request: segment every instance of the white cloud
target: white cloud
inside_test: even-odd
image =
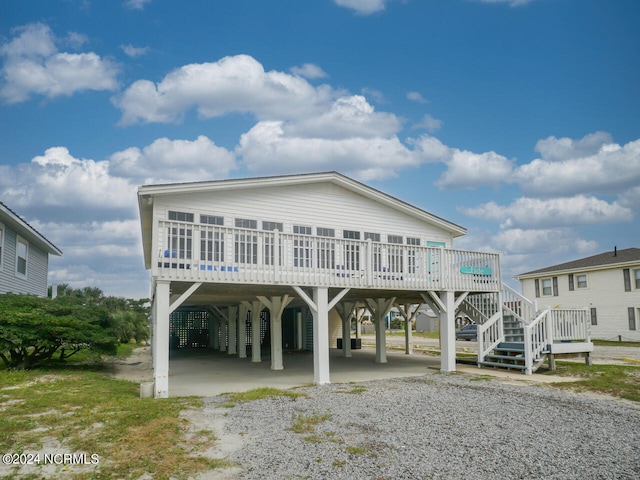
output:
[[[525,194],[538,196],[549,195],[562,195],[602,193],[619,193],[640,184],[640,140],[630,142],[623,146],[611,142],[608,134],[600,133],[585,136],[582,140],[574,141],[566,138],[558,139],[552,137],[538,142],[536,149],[543,154],[543,158],[535,160],[518,168],[514,177]]]
[[[493,152],[486,152],[481,154],[455,149],[451,149],[451,154],[448,160],[446,161],[447,169],[436,183],[440,188],[447,189],[463,189],[474,188],[485,185],[491,185],[496,186],[503,182],[507,182],[513,171],[513,163],[505,157]]]
[[[508,5],[512,7],[515,7],[525,5],[533,1],[534,0],[474,0],[474,1],[482,3],[495,4],[503,3]]]
[[[461,209],[464,213],[470,216],[486,220],[501,222],[503,228],[511,228],[532,229],[614,223],[621,222],[628,222],[633,220],[633,212],[628,208],[621,205],[617,202],[609,203],[598,198],[579,195],[578,196],[562,198],[540,199],[521,197],[509,205],[503,206],[493,202],[486,203],[475,207]]]
[[[292,73],[310,79],[324,78],[328,77],[327,73],[322,70],[319,66],[310,63],[306,63],[301,66],[295,66],[290,69]]]
[[[13,30],[15,38],[0,47],[0,55],[5,58],[1,74],[3,80],[0,86],[0,96],[6,103],[18,103],[28,100],[32,94],[40,94],[52,98],[63,95],[68,96],[80,91],[91,90],[115,90],[118,85],[117,80],[118,68],[112,61],[102,58],[94,52],[84,53],[75,53],[59,52],[54,44],[56,40],[48,26],[38,23],[19,27]],[[78,34],[74,34],[74,41],[78,44]]]
[[[130,44],[125,45],[121,45],[120,47],[126,55],[132,58],[136,58],[145,55],[150,51],[150,47],[136,47]]]
[[[214,142],[205,136],[199,136],[195,141],[181,140],[170,140],[166,138],[160,138],[142,149],[134,147],[115,153],[110,157],[110,171],[114,176],[127,177],[138,184],[151,183],[167,183],[174,182],[218,179],[227,177],[230,171],[235,168],[235,155],[222,147],[216,146]]]
[[[416,124],[411,128],[416,129],[424,129],[429,132],[433,132],[440,129],[442,126],[442,121],[433,117],[429,114],[425,114],[420,122]]]
[[[133,10],[143,10],[146,4],[150,3],[153,0],[126,0],[124,3],[125,8]]]
[[[411,91],[413,92],[408,92],[406,96],[410,100],[420,103],[428,103],[428,100],[423,97],[419,92]]]
[[[385,5],[391,0],[333,0],[339,6],[348,8],[353,10],[357,13],[363,15],[367,15],[381,11],[385,9]]]
[[[254,174],[304,172],[324,170],[338,170],[363,180],[382,179],[397,175],[398,170],[419,164],[419,157],[400,142],[397,137],[383,138],[366,138],[356,137],[340,139],[314,138],[305,138],[286,136],[282,121],[264,121],[259,123],[241,137],[237,153],[242,156],[246,168]]]

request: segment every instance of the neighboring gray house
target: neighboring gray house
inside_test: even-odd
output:
[[[2,202],[0,202],[0,294],[8,293],[31,294],[43,297],[47,296],[48,260],[50,254],[59,256],[63,253],[46,238]]]
[[[549,306],[553,308],[587,308],[589,312],[592,337],[600,339],[640,341],[640,248],[616,249],[612,251],[520,274],[515,277],[521,282],[522,294],[526,297],[535,299],[539,307]]]

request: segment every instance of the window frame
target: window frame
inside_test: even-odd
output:
[[[210,225],[223,226],[224,224],[224,217],[222,216],[206,214],[200,214],[200,223],[206,225]]]
[[[575,277],[575,285],[577,289],[584,289],[588,288],[588,279],[587,274],[577,274]],[[583,277],[585,282],[581,282],[581,277]]]
[[[177,221],[189,223],[194,223],[194,214],[192,213],[174,210],[167,210],[167,219],[171,221]]]
[[[635,289],[640,289],[640,268],[636,269],[633,269],[633,277],[632,277],[634,282],[633,284],[635,285]]]
[[[234,221],[234,226],[237,228],[242,228],[246,229],[257,230],[257,220],[253,219],[241,218],[235,218]]]
[[[28,273],[29,253],[29,242],[21,236],[16,235],[16,252],[15,271],[15,275],[22,278],[26,278]],[[22,244],[25,246],[24,259],[24,273],[19,271],[20,264],[19,260],[24,257],[20,257],[20,245]]]
[[[553,296],[553,284],[552,277],[549,277],[545,278],[541,278],[540,281],[540,293],[542,297]],[[546,293],[545,289],[548,288],[549,292],[550,293]],[[548,287],[545,286],[545,282],[548,282]]]

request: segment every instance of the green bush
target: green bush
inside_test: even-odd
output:
[[[59,297],[54,300],[27,295],[5,294],[0,296],[0,357],[7,368],[28,369],[50,361],[55,354],[60,360],[64,360],[83,350],[87,350],[100,354],[115,354],[117,346],[117,338],[112,327],[112,320],[106,308],[94,305],[83,305],[75,299],[68,297]]]

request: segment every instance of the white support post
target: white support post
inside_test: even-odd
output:
[[[453,372],[456,370],[455,361],[456,352],[455,351],[455,296],[454,292],[444,291],[440,293],[441,304],[444,308],[440,310],[440,332],[441,354],[441,372]]]
[[[270,312],[271,354],[271,370],[283,370],[282,339],[282,315],[285,308],[292,300],[287,294],[282,297],[271,297],[270,299],[261,296],[257,298],[266,305]]]
[[[235,355],[237,352],[237,323],[238,305],[232,305],[228,307],[228,341],[229,341],[227,354],[231,355]]]
[[[168,394],[169,354],[169,333],[170,299],[170,281],[157,280],[155,284],[153,330],[153,353],[154,379],[155,383],[154,394],[154,398],[166,398],[170,395]]]
[[[247,342],[246,333],[247,308],[245,303],[241,303],[238,308],[238,358],[247,358],[246,345]]]
[[[386,348],[386,326],[384,321],[392,306],[395,301],[395,297],[389,299],[380,298],[376,299],[367,299],[367,303],[371,312],[374,316],[375,320],[376,352],[376,363],[387,363]]]
[[[324,287],[315,287],[313,290],[313,302],[317,308],[313,310],[314,346],[314,383],[318,385],[330,384],[329,351],[328,313],[329,311],[328,288]]]

